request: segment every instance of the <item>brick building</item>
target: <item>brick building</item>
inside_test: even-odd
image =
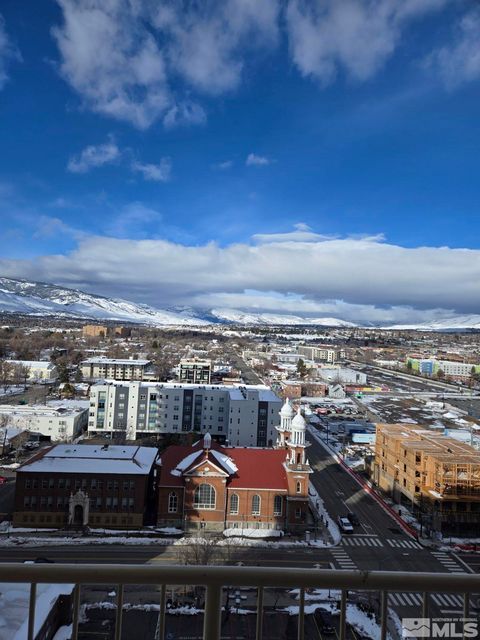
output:
[[[17,469],[13,524],[17,526],[54,527],[61,528],[65,527],[80,528],[88,526],[114,528],[137,528],[151,523],[155,506],[153,499],[155,491],[154,477],[156,460],[158,453],[156,448],[114,445],[58,445],[43,450]]]
[[[305,420],[299,412],[295,417],[288,400],[281,411],[281,425],[277,428],[279,435],[276,448],[249,448],[225,447],[213,442],[209,433],[191,447],[171,446],[161,456],[159,461],[157,525],[162,526],[173,526],[187,530],[203,529],[209,530],[265,528],[299,532],[307,528],[309,474],[311,469],[305,457],[305,450],[308,445],[305,441]]]

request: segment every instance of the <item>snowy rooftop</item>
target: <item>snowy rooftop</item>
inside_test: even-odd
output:
[[[0,608],[1,612],[0,623],[0,640],[25,640],[28,632],[28,617],[30,590],[30,584],[18,583],[19,584],[0,583]],[[59,596],[63,594],[71,594],[74,585],[65,584],[59,585],[38,584],[37,588],[35,612],[35,626],[34,633],[36,637]]]
[[[113,386],[128,387],[134,385],[138,385],[142,387],[154,387],[160,389],[181,389],[204,390],[221,390],[228,391],[232,399],[243,399],[243,395],[241,389],[259,391],[259,399],[262,401],[281,401],[278,397],[267,385],[248,385],[244,384],[228,385],[205,385],[189,383],[166,383],[139,381],[120,381],[109,379],[106,380],[93,386],[93,388],[107,384]]]
[[[89,364],[112,365],[125,365],[146,366],[150,364],[151,360],[139,359],[113,359],[102,357],[93,357],[83,361],[82,364]]]
[[[19,417],[56,417],[65,416],[74,416],[85,411],[88,407],[76,401],[74,406],[67,404],[63,401],[59,401],[57,405],[0,405],[0,414],[4,414]]]
[[[148,475],[158,453],[157,448],[116,445],[68,445],[57,445],[48,450],[42,457],[32,459],[20,467],[17,471],[26,472],[80,473],[85,474],[91,473],[137,475]]]
[[[52,369],[56,366],[50,361],[39,361],[17,360],[8,360],[9,363],[23,366],[33,368],[48,368]]]

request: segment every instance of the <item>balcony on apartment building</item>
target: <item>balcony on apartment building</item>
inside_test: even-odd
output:
[[[346,640],[347,636],[347,604],[360,593],[367,594],[377,601],[378,636],[374,640],[385,640],[392,628],[392,615],[389,606],[389,596],[399,592],[421,593],[421,604],[411,617],[426,618],[431,614],[432,598],[437,594],[454,594],[458,601],[463,602],[463,618],[469,618],[472,602],[478,603],[477,597],[480,592],[480,574],[470,574],[363,571],[231,566],[196,566],[85,564],[22,564],[2,563],[0,567],[0,582],[9,584],[24,583],[30,584],[30,598],[27,640],[33,640],[37,637],[35,611],[37,584],[73,584],[72,629],[72,640],[77,640],[83,587],[94,585],[115,585],[115,640],[123,639],[122,627],[125,599],[125,587],[132,585],[149,585],[158,589],[158,620],[155,640],[166,639],[166,620],[167,596],[173,586],[204,586],[203,640],[220,640],[222,632],[222,608],[226,601],[226,590],[250,587],[255,589],[256,640],[261,640],[264,635],[266,606],[265,596],[270,588],[299,589],[299,594],[295,622],[298,640],[305,639],[306,600],[309,589],[333,589],[339,594],[339,615],[338,640]]]

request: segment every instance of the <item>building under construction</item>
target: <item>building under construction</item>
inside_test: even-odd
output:
[[[480,530],[480,452],[469,445],[431,431],[402,424],[377,424],[377,431],[373,472],[373,479],[381,489],[389,493],[398,501],[407,501],[414,510],[423,527],[428,531],[445,535],[477,535]]]

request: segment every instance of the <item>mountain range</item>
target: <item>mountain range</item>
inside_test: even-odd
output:
[[[341,319],[330,317],[316,317],[258,312],[227,308],[197,309],[185,306],[162,309],[121,299],[101,296],[52,284],[0,277],[0,313],[21,314],[40,317],[49,316],[101,321],[114,321],[159,326],[169,325],[204,326],[215,323],[237,325],[271,326],[288,325],[295,326],[354,327],[359,325]],[[450,318],[417,324],[394,324],[383,327],[390,329],[459,330],[470,329],[480,329],[480,315],[458,315]]]

